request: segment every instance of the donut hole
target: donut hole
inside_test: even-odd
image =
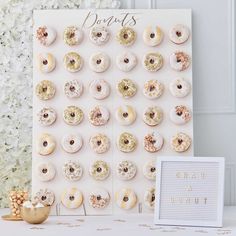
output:
[[[97,195],[99,196],[96,196],[96,198],[99,202],[102,198],[101,195]]]
[[[49,171],[45,168],[43,168],[42,171],[43,174],[45,174]]]
[[[101,92],[102,87],[100,86],[102,85],[99,85],[96,87],[98,92]]]
[[[71,117],[75,117],[75,113],[73,112],[71,112],[70,115]]]
[[[128,202],[129,201],[129,197],[128,196],[124,196],[123,199],[124,202]]]
[[[44,141],[43,144],[44,147],[47,147],[48,143],[47,141]]]
[[[156,168],[155,167],[151,167],[150,171],[152,172],[152,173],[156,171]]]
[[[150,118],[153,119],[155,115],[154,111],[153,113],[152,111],[149,115]]]
[[[74,86],[70,86],[70,88],[69,88],[71,92],[74,92],[75,91],[75,87]]]
[[[43,116],[44,118],[48,118],[48,113],[44,113]]]
[[[102,142],[100,141],[102,140],[98,140],[97,143],[98,146],[100,146]]]
[[[155,194],[152,194],[151,201],[154,202],[155,200]]]
[[[102,33],[101,32],[97,32],[96,36],[99,37],[103,36],[102,35]]]
[[[96,171],[99,173],[103,170],[102,169],[101,167],[97,167]]]
[[[178,111],[176,114],[179,116],[181,116],[183,114],[182,111]]]
[[[74,65],[75,64],[75,60],[73,59],[71,59],[70,62],[71,65]]]
[[[76,170],[72,167],[69,168],[70,173],[72,173]]]
[[[126,39],[128,38],[128,34],[126,33],[124,33],[123,38]]]
[[[73,196],[69,196],[69,200],[72,201],[74,201],[75,197]]]
[[[97,113],[96,116],[96,118],[101,118],[102,116],[102,114],[101,113]]]
[[[42,89],[43,92],[47,92],[47,86],[43,86]]]
[[[180,57],[177,57],[176,59],[177,63],[180,63],[182,61]]]
[[[151,92],[155,90],[155,86],[153,85],[152,84],[149,88],[150,93]]]
[[[182,89],[182,85],[180,84],[178,85],[177,86],[178,89]]]
[[[128,113],[126,112],[122,114],[124,118],[127,118],[128,117]]]
[[[48,63],[48,61],[46,59],[42,61],[43,65],[47,65]]]
[[[123,88],[126,92],[129,88],[128,86],[124,86]]]
[[[150,140],[151,145],[152,144],[155,144],[156,142],[156,140]]]
[[[129,144],[129,140],[127,139],[125,139],[124,142],[124,144],[128,145]]]
[[[155,60],[154,62],[154,59],[151,59],[149,60],[150,64],[154,64]]]
[[[72,145],[74,144],[74,140],[70,140],[69,144],[70,142],[70,145]]]
[[[124,172],[128,172],[128,168],[126,166],[123,170]]]
[[[129,59],[127,58],[125,58],[124,61],[125,63],[129,63]]]
[[[154,38],[155,36],[154,32],[153,34],[152,32],[150,35],[150,38]]]
[[[96,62],[98,65],[101,64],[102,60],[100,59],[99,58]]]
[[[73,32],[72,31],[69,35],[69,38],[71,38],[75,37],[75,33]]]
[[[176,31],[176,33],[177,37],[181,37],[182,35],[183,34],[179,31]]]
[[[46,33],[45,31],[43,34],[44,37],[47,37],[48,35],[47,31]]]
[[[180,146],[183,142],[183,140],[182,139],[178,139],[178,143]]]
[[[41,195],[41,200],[44,201],[48,198],[44,195],[42,197]]]

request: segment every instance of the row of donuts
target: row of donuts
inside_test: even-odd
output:
[[[70,187],[63,190],[61,194],[60,201],[65,208],[72,209],[76,209],[80,207],[84,202],[84,197],[81,191],[76,187]],[[138,200],[136,193],[132,189],[128,188],[123,188],[117,191],[116,190],[115,194],[114,199],[118,207],[122,209],[127,210],[131,209],[137,204]],[[109,193],[106,189],[102,188],[96,188],[90,192],[88,198],[88,202],[91,207],[95,209],[103,209],[109,205],[111,198]],[[47,189],[41,189],[35,193],[34,198],[37,202],[41,202],[43,205],[50,206],[55,202],[55,195],[52,190],[45,188]],[[153,210],[155,205],[155,187],[150,187],[144,191],[143,200],[144,205],[149,209]]]
[[[95,79],[89,83],[89,92],[93,98],[98,100],[102,100],[110,96],[111,90],[110,86],[108,82],[102,79]],[[185,97],[191,92],[191,87],[190,83],[186,80],[182,78],[178,78],[171,81],[169,85],[169,90],[173,97],[181,98]],[[144,83],[142,91],[144,96],[149,99],[156,99],[162,96],[164,92],[164,84],[156,80],[149,80]],[[35,92],[37,97],[41,100],[48,100],[54,97],[56,92],[56,87],[52,81],[46,80],[42,80],[36,85]],[[64,94],[70,99],[75,98],[79,98],[83,94],[84,88],[83,83],[76,79],[66,81],[63,87]],[[129,79],[121,79],[117,84],[116,89],[119,95],[124,98],[130,98],[134,96],[137,92],[137,86],[133,80]]]
[[[97,73],[101,73],[105,71],[110,67],[111,61],[110,57],[104,52],[96,52],[91,55],[89,59],[89,66],[91,70]],[[175,51],[169,56],[169,60],[170,66],[173,70],[178,71],[182,71],[186,70],[189,66],[191,61],[190,56],[186,52],[180,51]],[[159,70],[163,67],[164,63],[164,58],[160,53],[156,52],[149,52],[143,56],[142,63],[143,67],[148,71],[155,72]],[[132,70],[136,66],[138,61],[136,55],[133,53],[125,51],[117,56],[116,60],[116,64],[118,68],[122,71],[127,72]],[[68,52],[63,59],[63,63],[66,70],[73,73],[81,70],[84,64],[84,60],[80,54],[76,52]],[[37,58],[37,64],[40,71],[44,73],[48,73],[54,70],[56,66],[56,60],[54,56],[50,53],[40,53]]]

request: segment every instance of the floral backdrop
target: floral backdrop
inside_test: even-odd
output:
[[[7,193],[13,188],[20,188],[29,190],[31,181],[31,148],[32,138],[31,134],[32,126],[32,28],[33,22],[32,18],[33,10],[36,9],[89,8],[120,8],[120,1],[112,0],[0,0],[0,207],[4,207],[8,206],[8,202]]]

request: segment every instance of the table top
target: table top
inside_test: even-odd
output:
[[[153,217],[150,215],[142,215],[98,216],[50,216],[48,220],[44,223],[39,225],[31,225],[22,221],[17,222],[0,220],[0,234],[4,236],[7,235],[17,235],[32,236],[32,232],[34,236],[42,235],[45,236],[63,236],[67,234],[71,236],[75,235],[90,236],[90,235],[103,236],[110,235],[108,236],[128,235],[145,236],[149,235],[162,236],[184,236],[207,235],[214,236],[225,235],[236,236],[236,206],[234,207],[225,207],[224,212],[224,228],[208,228],[194,227],[172,226],[161,226],[153,224]],[[9,209],[0,209],[0,216],[9,213]]]

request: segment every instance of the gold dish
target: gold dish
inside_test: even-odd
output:
[[[8,215],[3,215],[2,218],[3,220],[10,221],[20,221],[24,220],[20,217],[14,216],[10,214]]]

